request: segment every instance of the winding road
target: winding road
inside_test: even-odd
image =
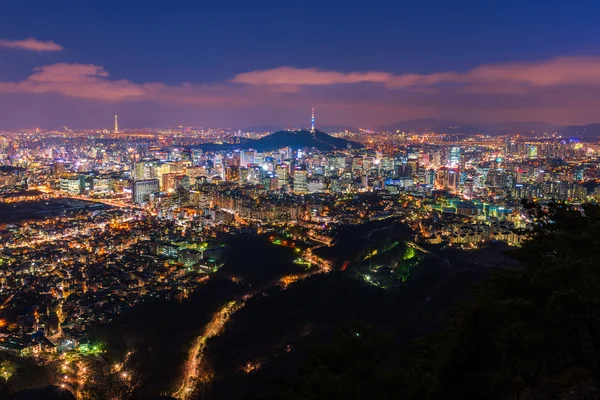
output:
[[[243,307],[245,303],[237,301],[230,301],[219,309],[213,316],[210,321],[206,326],[202,335],[196,338],[192,346],[189,351],[184,373],[182,378],[178,386],[178,390],[172,394],[172,397],[183,400],[187,399],[193,394],[199,383],[205,382],[211,378],[210,372],[202,370],[203,358],[207,340],[220,334],[231,317],[235,312]]]
[[[206,347],[207,340],[222,333],[227,323],[235,313],[245,305],[247,300],[251,299],[256,293],[265,293],[258,290],[246,294],[242,297],[244,301],[231,301],[221,307],[213,316],[210,321],[205,327],[203,333],[195,339],[189,351],[183,375],[176,387],[178,388],[171,396],[180,400],[185,400],[189,399],[194,395],[200,384],[209,382],[213,377],[213,373],[206,366],[204,359],[204,354]],[[290,284],[307,278],[318,273],[326,273],[331,271],[331,263],[318,257],[314,256],[313,262],[317,268],[300,275],[295,276],[295,278]],[[283,289],[287,286],[280,279],[272,284],[274,285],[281,285]]]

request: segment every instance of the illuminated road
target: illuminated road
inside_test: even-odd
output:
[[[223,306],[221,309],[214,314],[211,320],[206,326],[202,335],[196,338],[192,347],[189,351],[186,363],[184,374],[179,385],[179,389],[172,395],[175,398],[183,400],[187,399],[193,394],[198,384],[209,381],[212,377],[212,372],[202,368],[203,358],[207,339],[211,338],[218,335],[223,331],[224,327],[234,313],[244,306],[245,302],[231,301]]]
[[[135,209],[146,210],[145,208],[132,204],[123,202],[118,199],[97,199],[79,195],[66,195],[64,192],[56,191],[46,186],[38,186],[34,188],[48,194],[51,194],[59,198],[80,200],[89,202],[100,203],[108,205],[119,208],[131,208]]]
[[[430,255],[447,264],[447,265],[451,265],[450,264],[449,260],[443,257],[442,257],[435,253],[433,253],[411,241],[403,241],[406,245],[424,253]]]
[[[321,270],[318,272],[330,272],[332,268],[332,264],[331,262],[320,257],[314,254],[313,250],[323,247],[325,245],[320,245],[310,248],[306,249],[303,253],[303,258],[312,264],[317,266]]]
[[[433,256],[440,257],[435,254],[427,250],[413,242],[408,241],[404,241],[404,243],[408,246],[420,251],[426,254],[435,255]]]
[[[108,205],[119,208],[131,208],[135,209],[146,210],[145,208],[131,204],[126,203],[118,201],[114,199],[96,199],[83,196],[74,195],[70,195],[63,198],[69,199],[73,199],[85,201],[89,202],[100,203]]]
[[[186,362],[183,376],[179,384],[177,385],[178,389],[171,396],[177,399],[186,400],[193,395],[199,384],[210,382],[213,377],[213,373],[205,364],[203,358],[207,339],[217,336],[222,333],[226,324],[233,315],[233,314],[244,306],[246,301],[253,297],[259,291],[246,294],[243,301],[232,301],[226,304],[218,311],[213,316],[211,320],[205,327],[202,335],[196,338],[188,353],[188,357]],[[318,273],[326,273],[331,271],[331,263],[316,256],[309,252],[312,261],[318,268],[300,275],[291,275],[283,277],[275,283],[281,285],[284,289],[291,284],[309,277]]]

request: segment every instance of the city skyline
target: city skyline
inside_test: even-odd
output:
[[[556,3],[544,3],[544,7],[513,2],[489,6],[466,1],[459,9],[438,1],[431,5],[393,5],[388,7],[319,5],[310,2],[277,4],[253,10],[251,5],[239,3],[230,8],[212,4],[205,7],[194,5],[164,13],[150,6],[122,5],[109,1],[97,9],[77,3],[51,6],[38,2],[39,8],[10,3],[0,7],[0,21],[4,28],[0,41],[0,82],[0,129],[55,128],[65,125],[81,128],[99,128],[110,115],[126,115],[121,128],[174,126],[172,125],[238,127],[269,124],[286,125],[301,122],[297,109],[319,108],[322,124],[342,124],[367,128],[414,118],[437,118],[472,123],[540,120],[562,125],[579,125],[597,122],[600,61],[597,39],[600,29],[591,21],[599,6],[590,2],[587,7],[569,7]],[[16,23],[26,16],[31,23]],[[119,6],[118,19],[111,11]]]
[[[600,244],[600,35],[599,2],[517,1],[342,2],[337,0],[193,2],[32,0],[0,2],[0,253],[0,399],[76,400],[351,399],[600,399],[600,301],[598,264]]]

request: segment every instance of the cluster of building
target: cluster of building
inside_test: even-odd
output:
[[[73,346],[84,336],[87,328],[92,324],[110,321],[113,317],[149,297],[184,298],[222,264],[223,245],[213,239],[208,239],[192,224],[183,224],[156,217],[143,211],[129,208],[119,208],[75,200],[76,206],[55,214],[0,226],[0,295],[5,302],[0,308],[0,338],[0,349],[4,340],[11,344],[17,340],[31,339],[19,353],[24,354],[39,344],[35,339],[41,335],[59,346],[69,343]]]
[[[413,228],[416,242],[473,248],[495,239],[519,246],[523,236],[519,232],[530,224],[520,205],[523,198],[540,201],[561,200],[577,203],[596,200],[600,193],[599,145],[554,137],[413,135],[401,133],[362,135],[345,133],[337,135],[361,141],[365,148],[318,151],[313,148],[239,149],[229,145],[218,151],[203,151],[200,146],[211,139],[231,144],[262,136],[215,130],[206,131],[178,129],[154,132],[24,132],[3,134],[0,138],[0,212],[13,213],[11,207],[36,202],[43,205],[32,218],[0,225],[0,300],[5,301],[0,310],[0,346],[13,346],[25,337],[30,337],[29,348],[51,339],[52,343],[75,343],[92,323],[104,322],[149,296],[179,298],[186,295],[223,263],[223,234],[275,232],[320,245],[330,245],[334,240],[331,234],[338,226],[391,218],[402,221]],[[313,255],[309,249],[298,257],[299,263],[328,263]],[[52,206],[58,201],[86,201],[83,206]]]

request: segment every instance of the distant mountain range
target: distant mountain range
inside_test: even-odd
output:
[[[438,120],[434,118],[420,118],[377,127],[376,126],[375,131],[384,132],[388,131],[393,133],[397,131],[423,133],[428,132],[451,133],[462,133],[467,134],[482,133],[494,135],[498,134],[515,133],[529,133],[534,132],[538,133],[553,132],[559,131],[562,127],[552,124],[540,121],[520,122],[514,121],[486,124],[464,124],[456,121]]]
[[[465,124],[455,121],[440,120],[433,118],[420,118],[377,127],[373,129],[378,132],[397,132],[395,131],[422,133],[430,132],[445,133],[470,134],[480,133],[492,135],[513,134],[518,133],[522,134],[535,133],[557,133],[563,137],[569,138],[574,137],[585,138],[600,137],[600,123],[580,126],[561,126],[541,121],[529,121],[525,122],[513,121],[509,121],[497,123],[481,124]]]
[[[586,138],[595,137],[600,137],[600,123],[593,123],[593,124],[581,126],[570,126],[566,127],[560,131],[562,136],[567,138],[574,137]]]
[[[600,123],[578,126],[561,126],[541,121],[509,121],[485,124],[464,124],[456,121],[446,120],[440,120],[433,118],[420,118],[374,127],[374,132],[413,132],[419,134],[428,132],[466,134],[474,134],[479,133],[491,135],[545,133],[556,133],[566,138],[593,138],[600,137]],[[297,147],[297,143],[309,142],[299,136],[289,136],[294,132],[311,132],[307,130],[300,130],[294,131],[284,130],[276,126],[264,125],[243,128],[243,132],[276,132],[260,140],[265,140],[264,144],[268,144],[276,140],[281,144],[290,138],[292,147]],[[330,137],[325,132],[338,132],[342,131],[359,132],[357,128],[344,125],[322,126],[317,132],[336,140],[343,140]],[[248,140],[237,146],[256,147],[257,141]],[[345,146],[339,142],[331,145],[337,148]],[[352,148],[358,148],[359,144],[353,143]],[[280,137],[286,138],[279,141]]]
[[[315,148],[322,151],[328,151],[346,149],[359,149],[365,146],[345,139],[333,137],[322,131],[318,130],[314,132],[307,130],[299,130],[295,131],[281,130],[256,140],[247,140],[238,144],[203,144],[196,147],[208,150],[218,150],[231,148],[265,150],[269,150],[281,148],[289,146],[293,148]]]
[[[449,133],[455,132],[456,133],[475,133],[473,127],[461,124],[461,123],[453,121],[439,120],[432,118],[421,118],[375,127],[374,130],[378,132],[397,132],[395,131],[422,133],[430,132]]]
[[[526,122],[510,121],[495,123],[480,125],[477,127],[481,132],[489,134],[524,133],[551,133],[558,132],[564,127],[541,121],[530,121]]]

